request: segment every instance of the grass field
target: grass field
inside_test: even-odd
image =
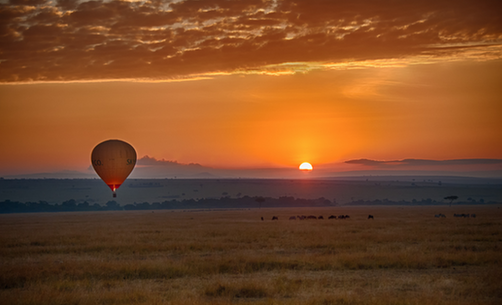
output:
[[[495,206],[403,207],[356,207],[230,210],[224,211],[139,211],[20,214],[0,215],[0,304],[502,304],[502,210]],[[292,215],[324,215],[324,220],[287,220]],[[351,219],[327,220],[330,214],[349,214]],[[453,213],[475,213],[477,218],[454,218]],[[437,213],[444,213],[447,218],[434,218]],[[272,216],[279,216],[279,221],[271,221]],[[368,221],[368,213],[376,218]]]

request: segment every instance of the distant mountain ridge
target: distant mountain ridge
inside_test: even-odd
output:
[[[298,179],[344,177],[366,176],[454,176],[496,178],[502,178],[502,159],[463,159],[441,160],[415,159],[389,160],[354,159],[339,163],[314,165],[314,170],[308,173],[300,171],[295,167],[287,168],[243,168],[229,169],[208,167],[197,163],[182,164],[175,161],[159,160],[146,155],[138,160],[135,168],[129,178],[136,179],[183,178],[204,178],[208,179],[227,178],[287,178]],[[90,165],[85,171],[66,170],[62,171],[24,174],[2,176],[6,178],[19,179],[25,178],[30,179],[86,179],[99,178]]]
[[[493,165],[497,164],[502,165],[502,159],[457,159],[441,160],[419,159],[413,159],[391,160],[386,161],[366,159],[356,159],[345,161],[345,163],[350,164],[356,164],[374,166],[388,165],[392,166],[401,165],[420,166],[441,165]]]
[[[27,174],[9,175],[4,176],[4,178],[11,179],[69,179],[87,179],[98,178],[97,174],[93,173],[85,173],[80,171],[70,170],[65,170],[61,171],[53,172],[31,173]]]

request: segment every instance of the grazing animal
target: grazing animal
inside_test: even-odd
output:
[[[372,215],[368,215],[368,219],[374,219],[374,216]]]
[[[296,220],[296,217],[294,216],[292,216],[288,219],[291,220]]]
[[[471,214],[471,217],[474,218],[476,217],[476,214]]]
[[[264,219],[262,216],[261,218],[262,222]]]
[[[317,218],[319,219],[324,219],[322,215]]]
[[[312,215],[310,215],[306,218],[309,219],[317,219],[317,217]]]
[[[338,219],[345,219],[345,215],[340,215],[339,214]]]
[[[278,217],[274,216],[273,215],[272,220],[278,220]]]
[[[336,219],[336,216],[332,215],[327,218],[329,219]]]

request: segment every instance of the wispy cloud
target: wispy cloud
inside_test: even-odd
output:
[[[448,60],[489,60],[502,58],[502,2],[483,0],[454,2],[443,0],[414,1],[323,1],[319,0],[283,1],[268,1],[254,0],[232,1],[213,0],[203,1],[135,1],[12,0],[0,3],[0,82],[62,81],[82,81],[112,79],[167,80],[195,79],[233,73],[278,75],[305,72],[315,69],[344,69],[427,63]]]

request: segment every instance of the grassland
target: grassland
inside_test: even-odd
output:
[[[216,211],[138,211],[20,214],[0,215],[0,303],[5,304],[502,304],[502,210],[495,206],[480,206],[402,207],[354,207],[238,210]],[[287,220],[291,215],[324,215],[324,220]],[[454,218],[453,213],[476,213],[477,218]],[[349,214],[351,219],[331,220],[325,219],[330,215]],[[434,218],[437,213],[444,213],[447,218]],[[367,220],[368,213],[374,215],[374,220]],[[279,216],[279,221],[271,221],[272,216]]]

